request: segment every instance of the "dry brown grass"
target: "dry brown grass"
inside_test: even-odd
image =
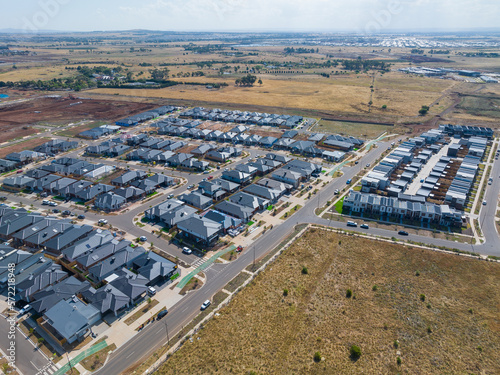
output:
[[[203,329],[192,343],[188,342],[160,368],[159,374],[205,374],[209,373],[262,374],[380,374],[397,373],[418,374],[441,373],[466,374],[471,373],[496,374],[500,372],[498,353],[500,346],[500,294],[497,285],[500,274],[500,265],[488,262],[337,234],[313,228],[282,255],[268,270],[261,274]],[[355,363],[349,357],[349,347],[353,344],[360,346],[363,355]],[[313,356],[319,350],[325,361],[314,363]],[[353,290],[354,298],[346,298],[346,289]],[[398,355],[402,360],[401,367],[395,363]],[[302,274],[302,266],[308,267],[308,274]],[[394,348],[394,340],[399,340],[399,349]],[[288,297],[283,295],[283,289],[288,289]],[[419,297],[425,293],[425,303]]]

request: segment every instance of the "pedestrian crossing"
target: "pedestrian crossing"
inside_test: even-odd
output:
[[[49,363],[37,372],[37,375],[51,375],[60,369],[53,363]]]
[[[197,268],[206,262],[209,259],[202,258],[197,259],[194,263],[193,263],[190,265],[194,268]]]

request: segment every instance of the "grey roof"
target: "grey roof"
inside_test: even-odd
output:
[[[59,220],[60,219],[47,217],[42,220],[37,222],[32,225],[25,228],[15,233],[15,234],[11,237],[16,239],[23,240],[31,236],[35,233],[48,227],[59,221]]]
[[[186,205],[182,201],[175,199],[170,199],[160,204],[145,211],[146,215],[152,218],[157,219],[161,221],[169,226],[175,226],[178,222],[183,220],[197,212],[197,209]]]
[[[88,225],[72,225],[72,227],[68,228],[61,234],[56,237],[52,238],[44,243],[45,248],[49,250],[54,250],[59,252],[90,233],[92,230],[92,226]]]
[[[77,197],[85,201],[86,201],[90,200],[99,195],[113,190],[116,188],[113,186],[99,183],[99,184],[94,185],[78,192],[76,194]]]
[[[138,171],[130,171],[126,172],[122,175],[112,180],[113,185],[114,184],[118,184],[122,185],[127,184],[133,181],[139,179],[144,178],[148,175],[145,172],[136,170]]]
[[[84,299],[97,309],[103,314],[110,312],[116,313],[120,310],[129,305],[130,299],[128,296],[112,285],[107,284],[97,290],[92,287],[86,290],[81,293]]]
[[[23,188],[28,186],[32,186],[35,183],[36,179],[25,176],[14,176],[12,177],[8,177],[4,179],[3,184],[5,186],[19,188]]]
[[[113,240],[106,242],[99,246],[95,248],[88,249],[88,251],[73,258],[83,267],[86,269],[92,266],[115,253],[125,248],[131,244],[131,242],[126,240],[118,241],[114,238]]]
[[[45,312],[44,316],[48,319],[48,323],[63,337],[68,340],[77,335],[86,331],[94,318],[100,314],[98,310],[91,305],[86,305],[76,297],[68,300],[62,300]]]
[[[37,275],[30,275],[28,278],[16,285],[18,295],[22,300],[29,301],[29,297],[35,293],[65,278],[69,275],[66,272],[62,270],[61,266],[57,264],[53,264],[41,273]]]
[[[180,200],[192,206],[199,208],[203,208],[207,207],[213,203],[213,200],[203,195],[196,192],[192,192],[188,194],[184,194],[179,197]]]
[[[227,201],[223,201],[214,207],[217,210],[228,214],[237,218],[241,219],[245,221],[249,220],[253,214],[253,210],[247,207],[243,206]]]
[[[193,215],[178,223],[177,226],[179,229],[185,231],[203,239],[208,239],[218,233],[223,229],[221,224],[205,218],[198,215]]]
[[[95,206],[101,209],[108,210],[114,210],[118,209],[122,207],[122,205],[126,203],[126,199],[123,197],[112,192],[109,192],[98,196],[94,202]]]
[[[60,220],[54,224],[47,227],[39,231],[28,237],[24,241],[28,244],[32,244],[36,246],[42,245],[47,241],[56,236],[58,236],[74,224],[71,224],[69,219],[65,220]]]
[[[150,280],[140,274],[137,274],[126,269],[127,268],[123,268],[115,272],[118,277],[108,283],[115,287],[130,298],[133,301],[144,294],[147,290],[147,284]]]
[[[274,189],[263,186],[262,185],[252,184],[244,189],[244,191],[250,194],[265,198],[266,199],[273,201],[279,198],[282,193],[281,191],[275,190]]]
[[[150,251],[150,252],[144,254],[134,260],[133,264],[138,273],[146,278],[151,281],[155,280],[159,278],[163,278],[167,277],[173,273],[177,268],[176,264],[155,253]]]
[[[29,214],[27,215],[23,215],[19,217],[14,218],[12,217],[5,221],[3,221],[0,227],[0,235],[7,237],[9,237],[18,231],[23,229],[36,223],[43,220],[45,218],[39,214]]]
[[[113,240],[114,238],[110,231],[98,229],[93,231],[87,236],[83,239],[77,242],[71,246],[63,250],[62,253],[66,259],[71,260],[71,261],[89,252],[93,249],[104,244]]]
[[[89,268],[89,273],[99,281],[103,280],[105,278],[117,270],[120,269],[131,262],[140,255],[146,251],[143,247],[131,247],[129,246],[117,252],[112,256],[105,259],[101,262]]]
[[[240,191],[229,198],[229,201],[243,206],[248,207],[254,210],[260,209],[265,207],[269,204],[268,200]]]
[[[42,313],[62,300],[67,299],[90,287],[90,283],[87,281],[79,281],[76,277],[72,276],[60,281],[36,293],[32,297],[33,301],[30,303],[35,311],[41,314]]]

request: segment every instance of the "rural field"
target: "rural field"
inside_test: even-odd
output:
[[[500,348],[500,294],[497,283],[500,276],[500,264],[339,234],[311,228],[224,308],[160,368],[158,374],[205,374],[209,373],[266,374],[499,374],[500,370],[498,355]],[[349,356],[352,345],[359,347],[361,356]]]

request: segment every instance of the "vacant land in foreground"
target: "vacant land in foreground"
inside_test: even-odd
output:
[[[190,341],[160,368],[159,374],[200,374],[215,373],[256,374],[384,374],[395,373],[418,374],[441,373],[466,374],[500,374],[498,355],[500,348],[500,293],[497,286],[500,275],[500,264],[353,237],[312,229],[287,250],[270,268],[260,275]],[[360,346],[361,356],[357,360],[350,358],[349,350],[352,345]],[[316,362],[314,358],[316,351],[322,359]]]

